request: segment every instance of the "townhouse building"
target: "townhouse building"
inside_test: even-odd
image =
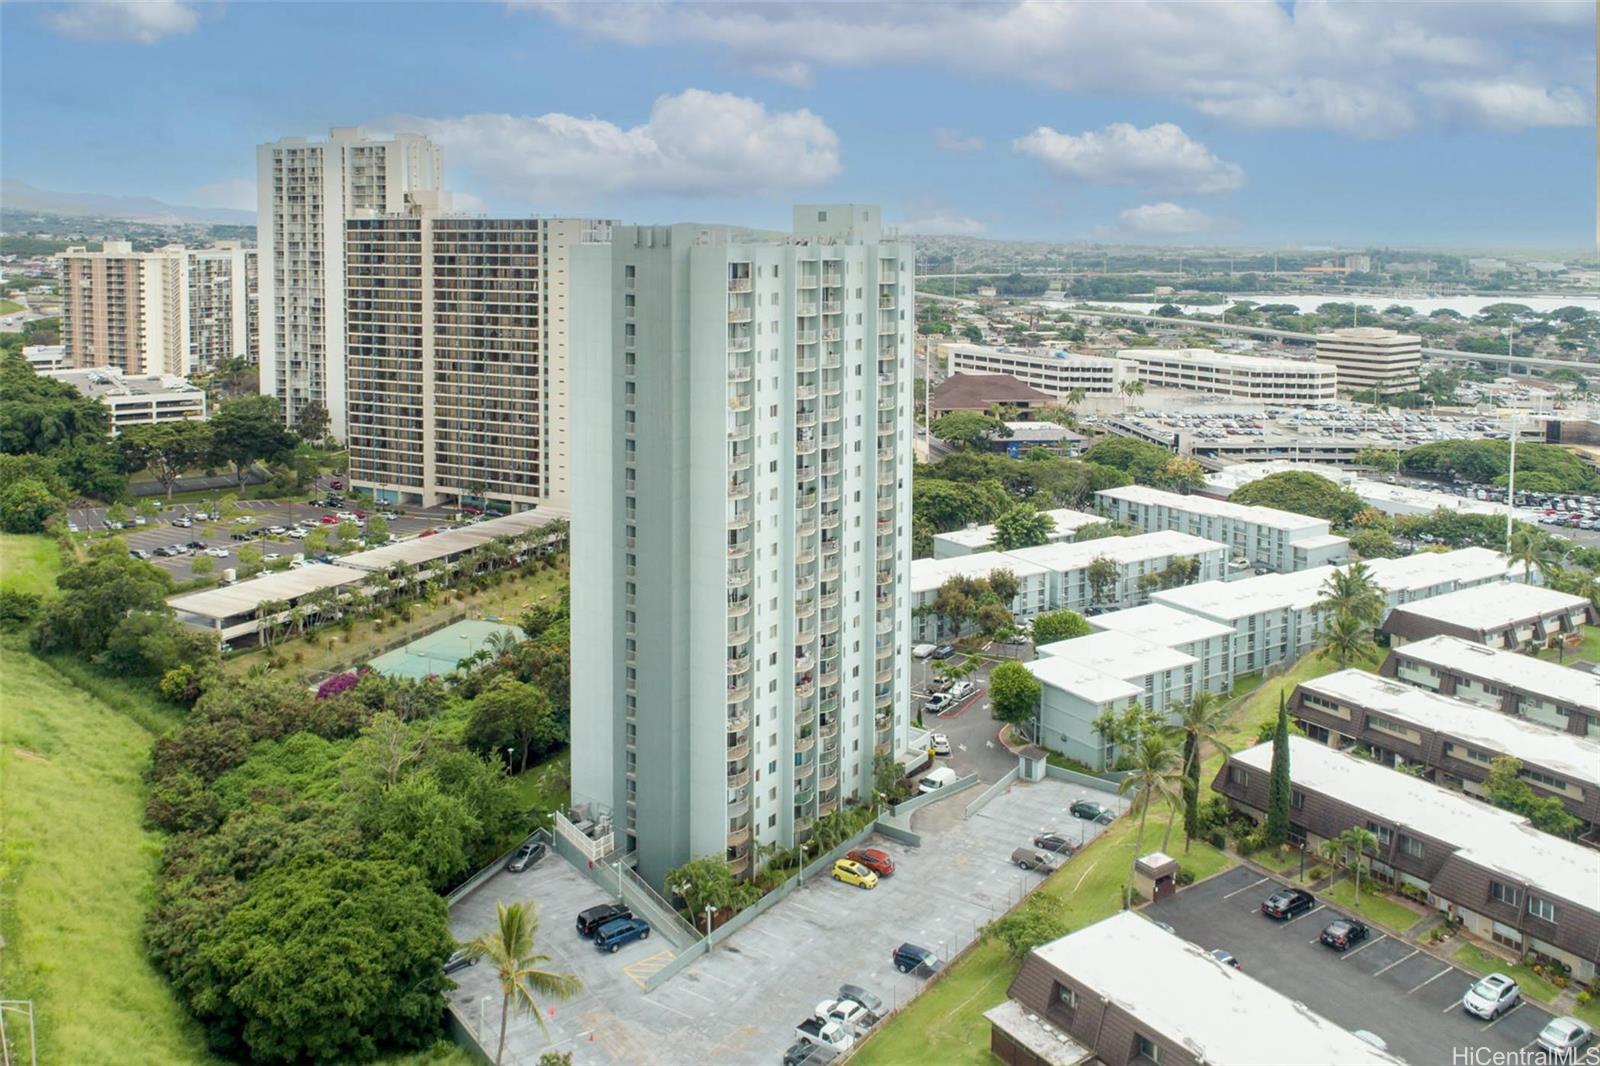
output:
[[[1428,637],[1451,635],[1486,646],[1514,650],[1546,646],[1558,640],[1573,645],[1582,640],[1582,627],[1600,622],[1600,615],[1589,599],[1525,583],[1503,581],[1442,595],[1392,611],[1382,627],[1395,647]]]
[[[1419,687],[1582,736],[1600,735],[1600,676],[1447,634],[1408,642],[1391,650],[1379,672]]]

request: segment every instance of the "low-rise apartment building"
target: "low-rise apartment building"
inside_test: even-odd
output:
[[[1009,988],[1007,1001],[988,1011],[992,1055],[1007,1066],[1073,1066],[1090,1062],[1111,1066],[1200,1066],[1211,1063],[1233,1066],[1276,1066],[1287,1061],[1338,1063],[1343,1066],[1392,1065],[1399,1061],[1242,971],[1223,964],[1206,951],[1132,912],[1124,911],[1036,948],[1028,955]]]
[[[1348,555],[1348,540],[1331,533],[1328,520],[1265,507],[1240,504],[1204,496],[1186,495],[1140,485],[1129,485],[1096,492],[1097,507],[1110,520],[1149,531],[1175,530],[1228,545],[1234,556],[1249,560],[1250,564],[1287,572],[1343,562]]]
[[[1137,379],[1148,388],[1191,390],[1253,402],[1294,406],[1335,402],[1337,394],[1337,371],[1331,366],[1311,361],[1217,352],[1209,349],[1134,348],[1117,352],[1121,377]]]
[[[1392,649],[1379,672],[1401,681],[1582,736],[1600,735],[1600,678],[1585,670],[1571,668],[1447,635],[1409,642]]]
[[[168,374],[125,374],[113,366],[93,368],[50,371],[42,375],[73,385],[84,395],[97,399],[108,408],[110,415],[110,433],[114,437],[130,427],[172,421],[203,420],[207,418],[206,393],[183,378]]]
[[[1289,712],[1311,738],[1341,749],[1361,745],[1384,764],[1420,767],[1429,779],[1481,798],[1495,757],[1510,756],[1522,762],[1521,776],[1538,795],[1558,798],[1572,815],[1591,825],[1600,822],[1600,741],[1575,736],[1474,704],[1359,670],[1347,669],[1299,684],[1288,700]]]
[[[933,558],[938,559],[953,557],[991,550],[994,540],[996,527],[992,524],[969,526],[963,529],[937,534],[933,538]],[[1042,512],[1052,520],[1054,528],[1047,538],[1048,543],[1071,540],[1078,530],[1106,521],[1098,515],[1064,508]]]
[[[1018,593],[1006,606],[1018,622],[1025,621],[1051,609],[1051,575],[1046,567],[1015,558],[1014,554],[992,551],[982,551],[966,555],[941,558],[912,560],[910,566],[910,583],[911,627],[916,642],[931,642],[951,634],[944,619],[934,612],[933,605],[941,588],[953,578],[987,580],[993,573],[1009,572],[1018,581]]]
[[[1097,615],[1087,620],[1094,630],[1120,634],[1128,638],[1149,642],[1193,656],[1197,662],[1191,691],[1182,697],[1185,701],[1201,690],[1219,693],[1230,692],[1233,682],[1231,646],[1234,631],[1230,626],[1157,603]]]
[[[1329,566],[1283,574],[1269,574],[1231,582],[1215,581],[1152,593],[1152,601],[1230,625],[1235,633],[1232,650],[1234,674],[1252,673],[1279,662],[1294,660],[1312,648],[1320,637],[1323,619],[1316,605],[1323,597],[1323,587],[1336,568]],[[1484,548],[1466,548],[1444,553],[1423,553],[1396,559],[1374,559],[1365,564],[1384,593],[1389,608],[1520,574],[1503,555]]]
[[[1368,857],[1371,874],[1390,883],[1409,884],[1425,892],[1429,905],[1460,921],[1466,932],[1509,948],[1563,963],[1579,981],[1593,980],[1600,968],[1600,852],[1540,831],[1525,818],[1356,755],[1338,752],[1310,738],[1291,736],[1289,746],[1292,785],[1290,841],[1313,850],[1353,826],[1369,830],[1379,843]],[[1268,742],[1231,755],[1212,783],[1234,808],[1262,822],[1268,805],[1272,745]]]
[[[1573,643],[1581,639],[1582,626],[1600,622],[1600,616],[1589,599],[1525,583],[1505,581],[1442,595],[1392,611],[1382,627],[1394,646],[1439,635],[1451,635],[1491,647],[1515,649],[1544,646],[1557,639]]]
[[[1421,336],[1374,327],[1349,327],[1317,334],[1316,357],[1318,361],[1337,368],[1339,386],[1348,391],[1359,392],[1372,390],[1381,396],[1413,390],[1418,387],[1421,358]]]

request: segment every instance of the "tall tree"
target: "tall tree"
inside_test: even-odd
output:
[[[1341,569],[1335,568],[1319,589],[1320,597],[1316,605],[1318,610],[1331,615],[1347,615],[1368,628],[1376,627],[1382,619],[1386,604],[1384,592],[1366,563],[1356,561]]]
[[[1362,854],[1367,851],[1375,852],[1378,846],[1378,840],[1372,832],[1362,827],[1352,827],[1343,831],[1337,839],[1348,858],[1348,866],[1353,876],[1355,901],[1359,905],[1359,899],[1362,870]]]
[[[1531,570],[1536,567],[1540,569],[1542,575],[1546,575],[1551,567],[1551,560],[1553,553],[1549,539],[1542,531],[1530,526],[1522,526],[1513,532],[1509,541],[1509,557],[1513,563],[1523,564],[1525,582],[1531,582]]]
[[[508,1022],[512,1012],[527,1012],[537,1021],[542,1031],[548,1032],[536,998],[568,999],[580,990],[582,984],[575,975],[558,973],[546,968],[552,960],[551,956],[534,952],[539,923],[536,905],[530,902],[507,904],[497,902],[497,928],[469,943],[466,948],[473,958],[487,958],[493,963],[502,995],[502,1016],[495,1060],[496,1066],[502,1063]]]
[[[117,440],[129,470],[148,467],[162,486],[167,499],[171,500],[175,483],[184,472],[204,461],[212,450],[210,423],[194,421],[176,421],[129,427]]]
[[[1045,544],[1055,528],[1055,520],[1048,514],[1041,512],[1030,503],[1019,503],[998,517],[994,522],[995,534],[992,545],[994,550],[1005,551]]]
[[[1288,722],[1284,693],[1280,689],[1277,725],[1274,734],[1270,770],[1268,804],[1265,836],[1268,843],[1275,847],[1283,844],[1287,839],[1289,829],[1292,795]]]
[[[1350,663],[1375,654],[1375,646],[1369,635],[1370,629],[1366,623],[1358,620],[1348,613],[1341,612],[1335,615],[1324,629],[1320,657],[1333,657],[1341,668],[1347,668]]]
[[[976,448],[992,440],[1010,437],[1012,433],[1003,421],[974,412],[956,411],[936,419],[932,426],[933,435],[953,446],[965,448]]]
[[[1119,574],[1116,563],[1104,555],[1092,560],[1086,569],[1085,574],[1091,594],[1091,602],[1097,605],[1110,598],[1114,592]]]
[[[242,486],[247,472],[256,461],[277,462],[284,461],[293,453],[295,436],[283,427],[278,401],[271,396],[256,396],[224,402],[210,421],[212,439],[211,458],[216,462],[224,462],[233,465],[238,484]]]
[[[331,422],[327,408],[321,402],[313,401],[301,408],[295,428],[301,438],[309,443],[321,443],[326,437]]]
[[[989,680],[990,700],[994,718],[1012,725],[1021,725],[1033,722],[1042,690],[1039,682],[1025,666],[1014,660],[1001,663],[992,670]]]
[[[1119,784],[1119,793],[1136,790],[1134,802],[1140,814],[1135,846],[1131,853],[1126,892],[1130,894],[1134,867],[1141,853],[1144,832],[1150,805],[1158,800],[1166,802],[1169,807],[1175,806],[1181,794],[1181,757],[1165,734],[1157,731],[1144,732],[1137,738],[1134,748],[1132,772]],[[1169,821],[1167,832],[1170,838],[1171,825]]]
[[[1226,704],[1214,693],[1202,690],[1180,712],[1179,727],[1183,735],[1184,783],[1185,810],[1184,814],[1185,850],[1198,831],[1199,823],[1198,809],[1200,789],[1201,752],[1204,745],[1208,744],[1219,751],[1225,758],[1231,754],[1229,746],[1220,739],[1227,716]]]

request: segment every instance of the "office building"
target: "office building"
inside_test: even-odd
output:
[[[986,413],[997,408],[1009,408],[1025,419],[1032,410],[1054,406],[1054,398],[1004,374],[957,374],[935,386],[929,399],[929,409],[934,418],[957,412]]]
[[[1600,735],[1600,678],[1587,671],[1575,669],[1449,635],[1443,635],[1408,642],[1392,649],[1379,672],[1404,682],[1582,736]]]
[[[126,241],[105,241],[98,252],[75,246],[58,256],[62,299],[61,338],[67,365],[76,368],[114,368],[129,375],[165,374],[183,377],[190,371],[185,249],[175,245],[148,252],[135,252]]]
[[[1332,403],[1337,395],[1337,373],[1334,367],[1312,361],[1217,352],[1209,349],[1179,349],[1139,348],[1120,350],[1117,354],[1121,378],[1141,381],[1147,389],[1191,390],[1248,402],[1292,406]]]
[[[337,128],[326,141],[287,138],[257,147],[260,362],[262,392],[280,399],[288,425],[294,426],[306,404],[320,403],[328,414],[332,434],[341,441],[346,435],[345,233],[347,220],[360,212],[401,213],[406,193],[439,190],[443,182],[440,150],[424,137],[403,133],[385,141],[365,137],[355,128]]]
[[[752,872],[760,845],[803,843],[816,819],[872,794],[874,757],[908,758],[913,248],[882,232],[877,207],[855,205],[797,206],[792,237],[697,225],[616,227],[610,245],[579,245],[574,254],[573,423],[573,801],[594,820],[609,819],[623,850],[635,853],[641,875],[658,885],[668,870],[695,856],[724,856],[740,876]]]
[[[1150,1066],[1204,1066],[1280,1066],[1285,1063],[1337,1063],[1343,1066],[1396,1066],[1400,1061],[1250,975],[1218,960],[1211,953],[1131,911],[1123,911],[1031,950],[1009,987],[1007,1001],[984,1013],[991,1026],[991,1053],[1006,1066]]]
[[[439,193],[411,193],[405,213],[360,212],[346,224],[347,426],[351,483],[383,503],[419,505],[466,504],[508,513],[542,505],[566,511],[570,486],[567,440],[571,418],[568,377],[570,257],[578,243],[609,240],[609,223],[556,219],[484,219],[443,214]]]
[[[1516,581],[1509,580],[1427,599],[1392,611],[1382,627],[1395,647],[1433,636],[1450,635],[1490,647],[1514,650],[1545,647],[1559,641],[1573,646],[1581,641],[1583,626],[1600,622],[1594,605],[1586,598]],[[1519,579],[1523,576],[1519,568],[1515,576]]]
[[[1421,336],[1374,327],[1350,327],[1319,333],[1316,339],[1316,358],[1318,362],[1336,368],[1340,388],[1349,392],[1375,391],[1379,396],[1412,391],[1418,387],[1421,358]]]
[[[1343,750],[1359,745],[1385,765],[1416,768],[1432,781],[1484,799],[1486,782],[1495,759],[1507,755],[1522,763],[1519,775],[1538,796],[1558,798],[1572,815],[1591,825],[1600,821],[1600,741],[1569,734],[1450,696],[1446,696],[1361,670],[1347,669],[1299,684],[1288,700],[1289,712],[1311,738]]]
[[[1184,495],[1144,486],[1130,485],[1096,492],[1097,504],[1107,519],[1149,531],[1174,530],[1229,545],[1235,558],[1247,559],[1250,564],[1286,572],[1343,562],[1349,553],[1347,539],[1330,533],[1329,521],[1267,507],[1239,504],[1204,496]]]
[[[944,343],[939,348],[946,375],[1008,375],[1033,388],[1059,399],[1080,391],[1085,397],[1111,397],[1117,394],[1120,383],[1117,360],[1109,357],[1083,355],[1049,347],[1026,349],[987,346],[964,343]]]
[[[72,385],[84,395],[98,400],[107,407],[110,415],[110,434],[115,437],[128,427],[174,421],[206,420],[207,415],[206,393],[183,378],[172,374],[125,374],[115,366],[45,371],[40,374]]]
[[[188,250],[186,254],[190,365],[196,371],[210,370],[228,359],[242,358],[252,363],[258,362],[260,341],[258,257],[255,248],[245,247],[240,241],[219,241],[209,248]]]
[[[1350,828],[1366,828],[1378,844],[1368,861],[1369,874],[1393,885],[1408,884],[1424,893],[1428,907],[1458,921],[1465,932],[1529,956],[1561,962],[1579,982],[1593,980],[1600,962],[1600,851],[1542,832],[1521,816],[1355,755],[1338,752],[1308,737],[1289,737],[1292,784],[1289,841],[1313,851]],[[1268,742],[1230,755],[1211,786],[1235,809],[1263,822],[1267,811],[1272,745]]]
[[[69,368],[66,358],[64,345],[55,345],[29,345],[23,347],[22,352],[24,358],[32,369],[39,373]]]
[[[993,546],[996,527],[992,524],[982,524],[933,535],[933,558],[940,559],[987,551]],[[1070,541],[1080,529],[1104,523],[1104,519],[1097,515],[1070,509],[1054,509],[1043,512],[1055,524],[1046,542]]]

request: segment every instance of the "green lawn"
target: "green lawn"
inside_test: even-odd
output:
[[[532,767],[512,780],[520,802],[525,809],[536,809],[546,814],[556,810],[565,811],[570,802],[570,773],[571,753],[569,748]]]
[[[10,315],[25,310],[24,305],[8,299],[0,299],[0,315]]]
[[[1286,672],[1259,682],[1232,714],[1230,726],[1220,738],[1234,751],[1253,746],[1258,731],[1264,723],[1275,720],[1280,693],[1286,698],[1298,683],[1337,671],[1340,667],[1331,657],[1323,658],[1314,650],[1305,655]],[[1350,664],[1354,667],[1375,671],[1383,660],[1381,654]],[[1236,680],[1235,690],[1240,687]]]
[[[1422,918],[1423,914],[1396,901],[1393,897],[1376,894],[1370,890],[1364,881],[1359,903],[1355,903],[1354,883],[1346,879],[1340,879],[1321,893],[1323,898],[1336,904],[1342,909],[1398,932],[1403,932]]]
[[[1600,663],[1600,627],[1586,625],[1583,630],[1583,637],[1580,645],[1574,648],[1542,649],[1538,654],[1539,658],[1550,661],[1574,663],[1580,661],[1592,663]]]
[[[56,592],[55,578],[61,569],[59,550],[54,540],[44,535],[0,534],[0,588],[43,596]]]
[[[853,1060],[865,1066],[897,1066],[901,1064],[984,1064],[991,1063],[988,1026],[981,1015],[1002,1001],[1018,966],[997,942],[984,940],[958,961],[908,1008],[885,1025],[864,1044]],[[1072,930],[1081,928],[1118,912],[1135,849],[1138,819],[1124,817],[1048,879],[1042,890],[1063,900],[1065,916]],[[1184,853],[1179,825],[1170,846],[1183,867],[1202,880],[1235,864],[1231,857],[1197,841]],[[1151,811],[1141,851],[1159,848],[1167,820],[1166,814]]]
[[[155,871],[160,837],[143,828],[143,773],[152,736],[144,727],[80,690],[13,640],[0,643],[0,684],[6,711],[0,718],[0,888],[0,927],[7,945],[0,955],[0,982],[9,998],[32,998],[39,1031],[39,1062],[211,1063],[201,1037],[144,954],[140,933]]]
[[[1553,984],[1534,973],[1528,966],[1508,963],[1503,959],[1487,952],[1468,942],[1451,954],[1451,960],[1462,967],[1480,975],[1495,972],[1505,973],[1516,981],[1525,997],[1547,1004],[1553,1003],[1559,993]]]

